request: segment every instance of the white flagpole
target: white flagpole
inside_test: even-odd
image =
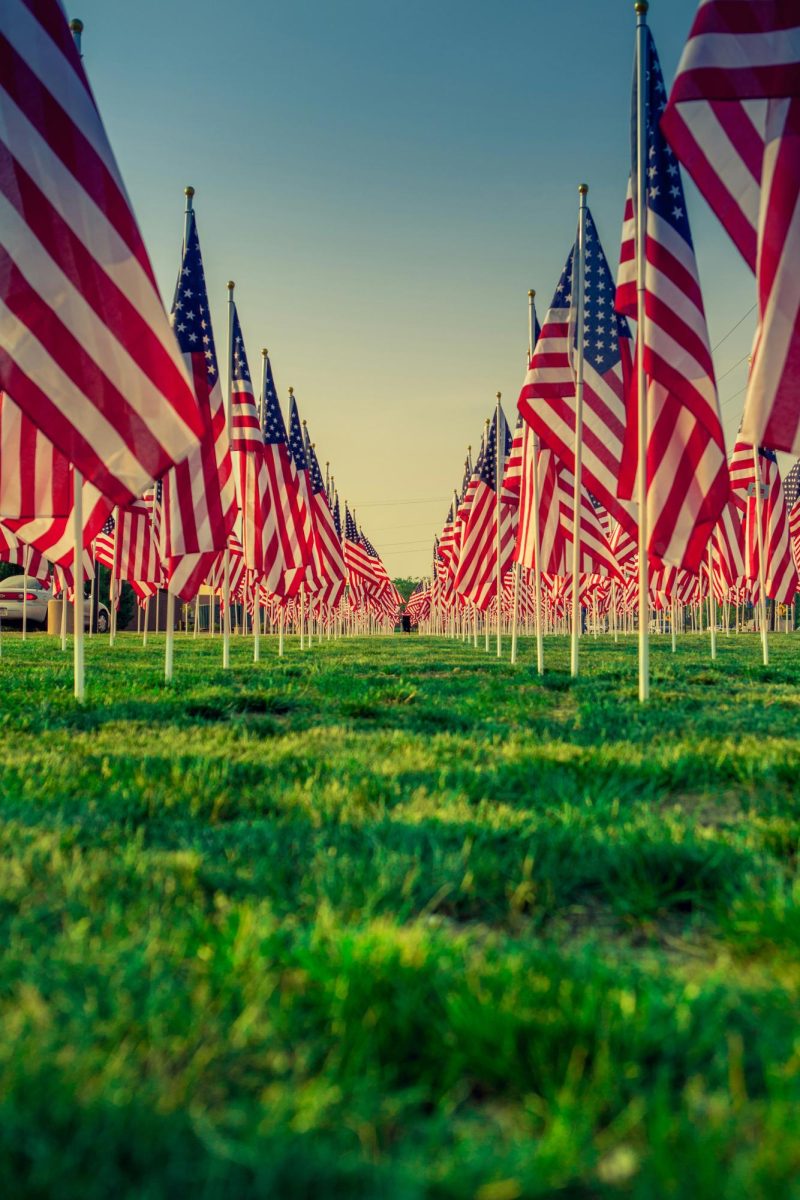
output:
[[[112,564],[109,589],[110,601],[109,646],[114,646],[117,628],[116,613],[116,600],[117,582],[115,573],[117,568],[119,509],[116,505],[113,511],[114,517]]]
[[[649,592],[647,506],[647,389],[644,362],[645,314],[645,274],[646,264],[645,245],[647,221],[646,194],[647,155],[645,98],[647,65],[646,16],[648,9],[647,0],[636,0],[636,78],[637,116],[636,185],[634,189],[637,290],[637,385],[638,417],[638,467],[637,490],[638,507],[639,627],[638,635],[639,657],[639,699],[641,703],[649,699]]]
[[[82,474],[74,467],[73,472],[73,518],[74,552],[73,564],[74,576],[74,628],[73,647],[74,691],[75,699],[82,703],[85,697],[84,663],[83,594],[83,561]]]
[[[173,679],[174,667],[174,635],[175,613],[175,597],[168,589],[167,594],[165,632],[165,681],[169,682]],[[196,191],[192,186],[188,186],[183,190],[186,199],[184,215],[183,252],[185,254],[189,233],[193,208],[193,197]],[[161,609],[160,604],[157,599],[156,608],[157,619]]]
[[[709,620],[710,642],[711,660],[715,660],[717,656],[716,635],[716,602],[713,587],[713,573],[712,550],[711,542],[709,542],[707,560],[707,568],[709,587]]]
[[[496,527],[496,565],[495,572],[496,576],[497,632],[497,658],[501,657],[502,651],[501,603],[502,595],[501,560],[501,465],[504,460],[501,449],[501,394],[498,390],[496,394],[496,409],[495,424],[496,446],[495,478],[496,494],[496,509],[495,513]]]
[[[758,573],[759,579],[759,604],[763,665],[768,665],[769,659],[767,628],[764,551],[763,545],[761,475],[758,451],[758,446],[753,446],[753,452],[755,479],[754,486],[756,502],[757,543],[758,547],[759,563]]]
[[[573,509],[572,600],[571,665],[571,677],[577,677],[579,670],[580,603],[579,590],[580,560],[580,532],[582,465],[583,384],[584,362],[584,278],[586,199],[588,185],[582,183],[579,187],[579,219],[577,253],[573,262],[572,291],[576,301],[577,319],[577,328],[575,437],[574,448],[575,463]]]
[[[28,581],[27,573],[30,554],[30,547],[26,545],[23,551],[23,589],[22,612],[22,640],[26,640],[27,636],[27,603]]]
[[[253,648],[254,662],[260,662],[260,644],[261,622],[261,603],[260,584],[256,579],[253,584],[253,633],[254,643]]]
[[[61,651],[65,653],[67,644],[67,591],[65,579],[62,572],[61,615]]]
[[[541,552],[540,526],[540,493],[538,472],[539,468],[539,438],[531,429],[527,437],[532,437],[534,504],[533,520],[534,542],[534,588],[535,622],[537,654],[537,672],[540,676],[544,673],[542,603],[540,550]],[[529,300],[529,362],[534,350],[535,324],[535,314],[534,305],[535,291],[531,289],[528,294]]]
[[[231,600],[230,591],[230,543],[226,540],[223,563],[223,598],[224,608],[223,631],[223,669],[230,669],[230,644],[231,630],[230,607]],[[228,281],[228,381],[226,414],[228,437],[230,442],[232,419],[232,403],[234,360],[233,327],[234,302],[233,295],[235,285],[233,281]]]

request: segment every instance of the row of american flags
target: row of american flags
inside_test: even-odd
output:
[[[647,4],[636,5],[642,35],[640,69],[635,75],[631,125],[632,167],[625,204],[618,268],[614,279],[593,215],[586,207],[541,329],[532,317],[528,370],[518,400],[513,439],[500,406],[490,418],[474,463],[469,459],[434,549],[431,576],[417,588],[409,607],[422,622],[466,608],[515,622],[534,608],[539,627],[583,606],[621,628],[639,606],[639,553],[648,561],[646,610],[671,612],[709,597],[721,605],[760,604],[765,596],[786,605],[800,589],[800,508],[797,463],[782,484],[775,451],[800,452],[800,292],[796,268],[800,231],[798,148],[800,100],[800,12],[783,1],[702,0],[669,97],[651,31],[644,23]],[[743,417],[733,453],[727,456],[705,313],[680,166],[695,180],[756,277],[758,321]],[[577,529],[579,574],[571,587],[570,562]],[[636,503],[643,471],[646,520]],[[639,413],[644,413],[644,455],[640,449]],[[638,144],[646,157],[638,172]]]
[[[314,444],[291,388],[285,420],[267,353],[263,352],[260,388],[254,385],[231,284],[227,367],[218,359],[192,190],[188,188],[181,261],[170,316],[163,309],[151,266],[85,74],[78,48],[58,0],[4,0],[0,12],[3,71],[0,77],[0,223],[0,557],[43,579],[54,573],[57,587],[80,590],[101,561],[117,581],[128,580],[143,604],[160,589],[187,603],[205,586],[245,603],[252,613],[281,612],[290,622],[303,607],[323,624],[357,612],[379,623],[394,622],[400,599],[381,559],[329,478],[323,478]]]

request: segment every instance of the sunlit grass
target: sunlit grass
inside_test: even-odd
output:
[[[637,704],[634,641],[583,640],[581,679],[570,681],[567,644],[548,642],[546,677],[537,679],[527,641],[517,669],[463,643],[414,637],[325,642],[302,654],[292,640],[282,661],[268,638],[255,666],[249,641],[234,638],[232,672],[222,672],[220,639],[177,638],[175,685],[163,684],[163,641],[123,635],[113,652],[98,638],[87,644],[87,704],[73,704],[69,660],[50,639],[2,634],[0,924],[0,1177],[9,1196],[170,1198],[175,1196],[513,1200],[517,1197],[767,1198],[800,1196],[800,1104],[798,815],[800,639],[777,635],[765,670],[755,637],[721,638],[715,665],[700,637],[653,643],[653,702]]]

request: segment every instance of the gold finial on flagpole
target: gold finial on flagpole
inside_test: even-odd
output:
[[[536,293],[534,289],[529,289],[528,294],[529,298],[531,299],[535,298]]]
[[[496,398],[499,402],[501,398],[501,393],[499,390],[496,394]]]
[[[589,187],[587,183],[581,183],[578,187],[579,194],[584,196],[588,193]]]
[[[291,385],[288,389],[288,392],[291,397],[295,391]]]
[[[184,188],[184,195],[190,198],[194,196],[195,192],[195,188],[189,185]]]
[[[229,292],[233,292],[235,285],[234,281],[228,281],[227,287],[229,291]]]
[[[647,14],[649,7],[647,0],[637,0],[634,4],[634,9],[636,14]]]
[[[262,353],[262,357],[266,359],[268,356],[269,351],[265,348],[262,348],[261,355]]]

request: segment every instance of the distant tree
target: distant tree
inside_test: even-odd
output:
[[[418,578],[405,577],[397,578],[392,581],[400,593],[403,598],[404,602],[407,602],[412,592],[419,582]]]

